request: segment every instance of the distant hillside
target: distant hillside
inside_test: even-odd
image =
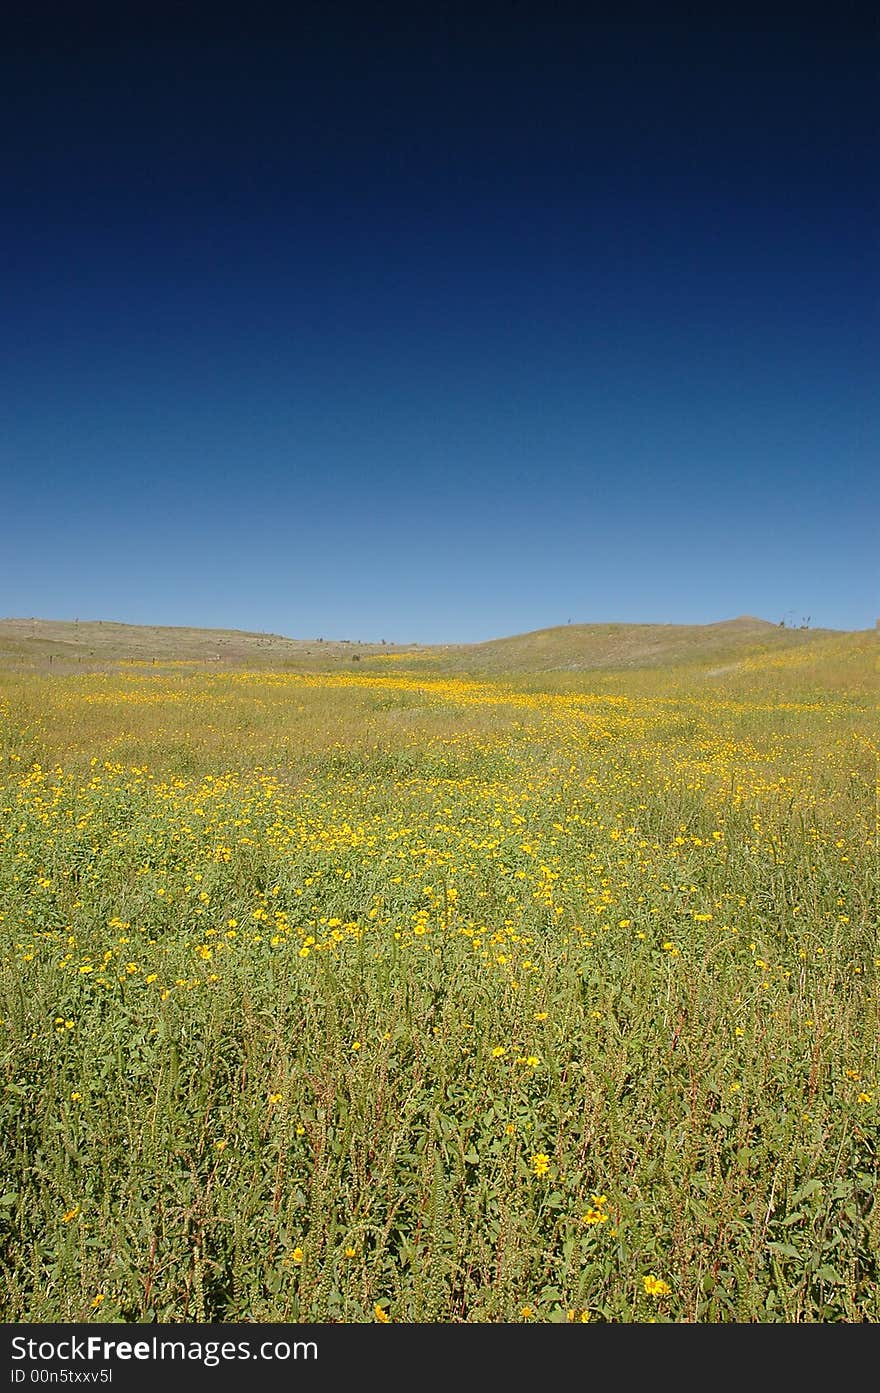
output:
[[[398,646],[308,639],[295,640],[274,634],[231,630],[129,625],[106,621],[60,621],[12,618],[0,620],[0,667],[41,667],[63,669],[103,666],[120,662],[158,663],[177,662],[216,663],[238,666],[283,666],[289,664],[308,666],[359,660],[375,653],[407,652]]]
[[[128,662],[151,665],[174,662],[241,667],[316,669],[357,665],[388,670],[383,660],[394,657],[402,667],[411,659],[423,670],[496,674],[646,670],[690,666],[701,667],[707,676],[722,675],[757,657],[820,653],[829,643],[858,638],[839,631],[782,628],[759,618],[745,616],[706,625],[622,624],[570,624],[474,644],[419,646],[316,639],[293,639],[274,634],[229,630],[127,625],[108,621],[56,621],[36,619],[0,619],[0,669],[33,669],[50,672],[80,671]]]
[[[617,670],[691,664],[722,666],[736,663],[747,654],[779,651],[814,644],[835,635],[837,631],[784,628],[753,616],[741,616],[734,619],[705,625],[625,624],[571,624],[447,650],[446,659],[453,666],[483,671],[560,671]]]

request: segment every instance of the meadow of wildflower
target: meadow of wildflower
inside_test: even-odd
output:
[[[878,695],[877,636],[868,632],[743,652],[725,669],[698,663],[615,671],[459,672],[436,653],[371,653],[356,665],[338,653],[324,671],[183,662],[106,663],[98,670],[0,672],[0,1137],[0,1318],[7,1322],[642,1322],[872,1322],[880,1318]]]

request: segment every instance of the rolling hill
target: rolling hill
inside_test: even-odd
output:
[[[13,618],[0,620],[0,668],[54,671],[88,670],[124,663],[165,664],[172,662],[247,667],[317,668],[381,663],[391,657],[446,671],[496,673],[620,671],[698,665],[711,675],[735,668],[745,657],[780,655],[821,648],[829,642],[866,637],[833,630],[787,629],[750,615],[704,625],[644,624],[574,624],[537,630],[480,643],[419,646],[318,639],[293,639],[278,634],[230,630],[130,625],[106,621],[60,621]]]

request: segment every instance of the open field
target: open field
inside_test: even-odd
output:
[[[294,640],[190,631],[0,623],[0,1055],[4,1183],[0,1190],[0,1320],[21,1321],[874,1322],[880,1319],[880,852],[878,848],[878,634],[788,631],[746,620],[688,630],[664,626],[576,626],[470,647],[418,649]]]

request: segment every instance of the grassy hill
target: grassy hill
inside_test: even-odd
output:
[[[105,621],[62,621],[8,618],[0,621],[0,667],[41,667],[63,669],[111,666],[121,662],[156,663],[183,662],[268,667],[292,664],[308,666],[351,661],[377,653],[409,651],[398,646],[317,639],[292,639],[275,634],[234,630],[132,625]]]
[[[743,616],[736,619],[704,625],[642,624],[575,624],[549,628],[450,650],[449,660],[486,671],[615,670],[666,666],[683,663],[735,662],[745,654],[767,649],[774,651],[812,644],[832,631],[785,629],[756,617]]]
[[[636,693],[696,682],[702,686],[764,686],[811,689],[870,691],[880,688],[880,630],[849,631],[783,628],[750,615],[704,625],[626,624],[569,625],[535,631],[475,645],[450,648],[430,663],[432,667],[480,676],[500,678],[557,689],[613,688]]]
[[[849,632],[784,628],[750,615],[704,625],[642,624],[568,624],[480,643],[425,646],[365,643],[352,640],[294,639],[275,634],[230,630],[130,625],[105,621],[56,621],[37,619],[0,619],[0,669],[64,672],[112,667],[120,663],[157,664],[180,663],[255,668],[323,669],[341,667],[386,668],[389,657],[428,671],[493,675],[628,673],[689,669],[719,678],[749,665],[821,663],[857,648],[871,662],[876,639],[875,631]]]

